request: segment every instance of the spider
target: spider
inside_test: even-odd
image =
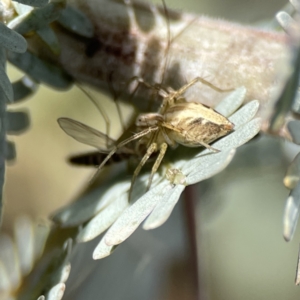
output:
[[[172,90],[168,92],[161,90],[163,100],[160,108],[157,113],[152,113],[140,114],[136,120],[136,126],[144,129],[119,143],[115,145],[99,166],[96,175],[112,156],[121,148],[133,141],[144,137],[141,141],[142,144],[146,144],[146,152],[138,165],[134,171],[129,192],[129,199],[130,199],[134,183],[142,168],[154,152],[159,152],[159,153],[153,165],[147,186],[147,191],[151,186],[152,180],[162,161],[169,146],[174,148],[179,144],[188,147],[198,147],[202,146],[216,152],[220,151],[209,145],[215,140],[230,133],[235,126],[228,119],[211,108],[197,102],[189,102],[182,96],[185,91],[197,82],[201,82],[220,92],[225,92],[200,77],[197,77],[176,91]],[[151,86],[140,79],[139,82]]]

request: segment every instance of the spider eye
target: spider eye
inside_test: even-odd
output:
[[[137,126],[141,126],[144,125],[145,121],[145,118],[141,115],[139,116],[138,116],[136,120],[136,124]]]

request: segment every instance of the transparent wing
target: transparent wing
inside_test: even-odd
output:
[[[93,128],[78,121],[68,118],[58,118],[58,122],[63,131],[70,136],[81,143],[86,144],[92,146],[96,148],[101,152],[107,153],[112,149],[116,142],[115,140],[109,137],[105,134]]]

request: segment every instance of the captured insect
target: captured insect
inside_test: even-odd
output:
[[[72,155],[68,157],[68,161],[73,165],[82,166],[99,166],[101,163],[105,158],[107,154],[108,153],[103,153],[96,151],[90,151],[92,152],[87,152],[79,154]],[[128,155],[125,153],[115,153],[107,164],[111,164],[120,162],[127,159],[130,155]]]
[[[68,159],[71,164],[79,166],[98,166],[103,160],[112,147],[117,141],[109,137],[110,129],[110,121],[108,116],[101,104],[96,99],[80,82],[76,86],[80,89],[96,108],[104,119],[106,129],[105,134],[78,121],[67,118],[60,118],[58,121],[60,126],[67,134],[83,144],[89,145],[98,149],[98,151],[88,152],[72,155]],[[127,146],[113,155],[109,162],[109,164],[117,163],[129,158],[137,152],[131,151]],[[125,126],[120,107],[116,100],[117,96],[113,94],[114,96],[114,101],[122,127],[125,128]]]
[[[59,118],[58,123],[65,133],[72,137],[76,140],[84,144],[94,147],[98,149],[98,151],[71,156],[69,160],[74,164],[79,165],[95,166],[99,166],[106,157],[117,143],[118,142],[105,134],[87,125],[73,119],[67,118]],[[113,154],[107,164],[112,164],[117,163],[130,158],[132,156],[137,156],[137,152],[130,147],[124,147]]]

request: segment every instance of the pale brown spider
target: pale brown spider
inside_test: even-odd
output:
[[[144,136],[142,143],[146,143],[147,150],[134,172],[129,193],[130,198],[133,186],[136,179],[142,168],[149,158],[153,153],[159,151],[159,153],[152,168],[147,187],[147,191],[150,188],[153,177],[159,167],[169,145],[174,148],[179,144],[189,147],[196,147],[203,146],[215,152],[220,151],[208,145],[213,141],[227,134],[233,130],[234,126],[228,119],[211,108],[197,102],[187,102],[182,95],[185,91],[197,82],[201,82],[220,92],[225,92],[200,77],[199,76],[176,91],[167,92],[162,89],[160,92],[164,98],[158,113],[148,113],[139,115],[136,121],[137,126],[145,129],[124,140],[114,147],[99,166],[98,173],[116,151],[127,144]],[[140,82],[150,87],[150,85],[139,79]]]

